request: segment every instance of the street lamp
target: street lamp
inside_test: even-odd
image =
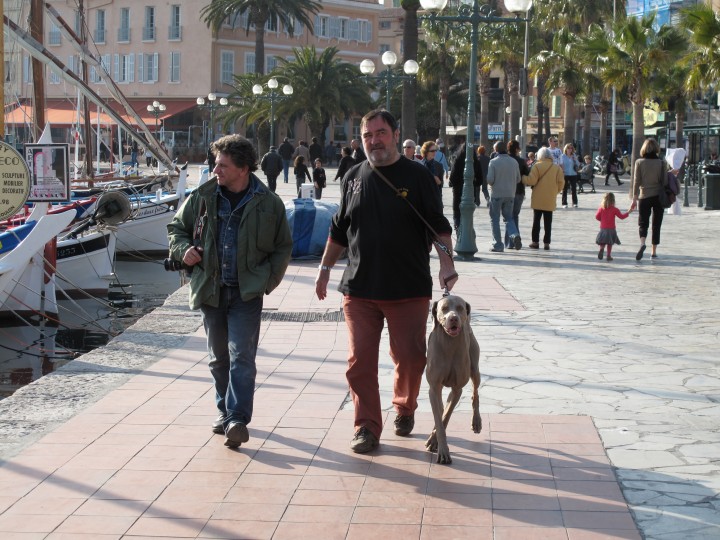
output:
[[[459,7],[457,15],[439,15],[435,13],[447,7],[447,0],[420,0],[421,7],[431,13],[420,18],[433,24],[444,23],[463,35],[470,37],[471,47],[468,93],[466,152],[464,172],[464,181],[460,205],[461,218],[455,250],[460,260],[472,260],[477,250],[473,220],[473,214],[475,209],[473,184],[474,174],[474,161],[471,157],[474,151],[475,97],[477,84],[478,42],[480,25],[484,23],[489,26],[495,24],[515,24],[528,21],[517,15],[513,17],[498,17],[490,5],[479,5],[478,0],[473,0],[471,5],[464,3]],[[532,5],[532,0],[505,0],[505,5],[508,11],[516,13],[527,12]],[[470,31],[466,28],[465,23],[470,23]]]
[[[289,98],[293,93],[293,87],[289,84],[285,84],[282,89],[282,95],[277,90],[279,83],[276,78],[271,78],[267,81],[267,85],[270,90],[269,95],[263,95],[263,87],[259,84],[255,84],[252,89],[253,93],[257,99],[261,99],[269,101],[271,110],[270,127],[270,146],[275,145],[275,103]]]
[[[529,12],[531,5],[528,5],[528,9],[525,14],[525,34],[524,45],[523,66],[520,71],[520,80],[519,87],[521,98],[521,123],[520,146],[520,150],[526,157],[527,137],[527,119],[529,112],[528,58],[529,54],[529,20],[530,16]]]
[[[155,100],[150,104],[146,106],[147,111],[154,115],[155,119],[155,136],[159,142],[158,133],[158,121],[159,117],[166,109],[165,105]]]
[[[386,110],[390,112],[390,99],[391,91],[398,82],[409,80],[413,80],[419,69],[418,63],[414,60],[407,60],[403,65],[404,76],[393,72],[392,68],[398,61],[397,55],[391,51],[385,51],[380,59],[386,68],[383,72],[376,76],[371,76],[375,69],[375,64],[369,59],[364,59],[360,64],[360,71],[365,75],[364,79],[369,80],[384,81],[386,85]]]
[[[207,139],[204,144],[208,146],[211,140],[213,142],[214,126],[214,117],[215,109],[219,106],[228,106],[228,101],[226,97],[221,97],[219,100],[219,105],[216,105],[217,97],[215,93],[209,93],[207,97],[207,104],[205,98],[201,97],[196,98],[196,102],[199,107],[205,107],[210,109],[210,125],[207,132]]]

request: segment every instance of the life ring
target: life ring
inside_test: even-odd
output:
[[[47,284],[50,280],[52,276],[56,271],[57,257],[57,237],[55,237],[45,244],[43,255],[44,265],[44,283]]]

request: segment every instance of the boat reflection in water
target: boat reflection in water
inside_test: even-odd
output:
[[[107,344],[109,340],[120,334],[143,316],[164,303],[168,295],[175,291],[180,285],[180,275],[176,272],[165,272],[161,260],[146,260],[142,262],[115,261],[115,272],[118,281],[111,285],[107,296],[100,298],[62,299],[62,292],[58,296],[58,316],[43,323],[38,316],[11,321],[4,321],[0,328],[0,398],[7,397],[20,388],[58,368],[84,353]]]

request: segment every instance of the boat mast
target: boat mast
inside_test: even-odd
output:
[[[83,137],[85,144],[85,172],[88,178],[91,182],[93,177],[92,146],[92,126],[91,122],[89,101],[87,96],[83,95],[84,130]],[[87,29],[84,6],[83,0],[78,0],[78,11],[80,22],[80,38],[81,42],[85,47],[87,44]],[[80,56],[81,68],[81,79],[84,84],[87,84],[88,78],[88,64],[82,56]],[[91,183],[87,185],[91,186]]]
[[[46,104],[45,95],[45,91],[44,64],[33,58],[32,61],[32,69],[34,100],[34,131],[33,138],[34,142],[38,141],[46,123],[45,116],[45,108]],[[31,0],[30,7],[30,30],[31,36],[39,42],[44,44],[44,12],[42,0]]]

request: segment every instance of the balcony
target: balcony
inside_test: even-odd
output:
[[[128,27],[122,27],[118,29],[117,41],[120,43],[126,43],[130,42],[131,29]]]
[[[96,43],[103,44],[106,42],[106,30],[103,28],[97,28],[94,32],[94,38],[93,38]]]
[[[156,29],[155,25],[150,27],[144,27],[143,30],[143,41],[155,41],[156,39]]]
[[[174,26],[169,26],[168,38],[169,40],[178,41],[182,39],[182,26],[176,25],[172,25]]]

